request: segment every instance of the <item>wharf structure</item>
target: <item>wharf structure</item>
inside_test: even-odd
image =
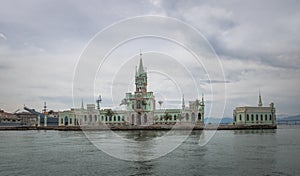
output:
[[[186,108],[184,97],[182,97],[182,102],[181,109],[156,109],[156,101],[153,92],[148,92],[147,89],[148,82],[147,81],[147,72],[144,68],[143,63],[142,56],[140,53],[140,58],[139,65],[135,73],[135,93],[126,93],[125,97],[122,102],[126,107],[126,110],[100,109],[99,103],[97,109],[94,104],[87,104],[87,108],[84,108],[83,101],[81,108],[74,108],[60,112],[59,113],[59,121],[58,126],[95,126],[104,124],[110,126],[133,126],[137,127],[150,126],[156,126],[168,124],[169,125],[175,124],[178,122],[181,124],[191,124],[200,126],[204,126],[204,111],[205,105],[203,95],[201,100],[189,101],[189,106]]]
[[[260,91],[259,93],[259,99],[258,106],[250,106],[236,107],[233,112],[234,124],[237,125],[257,126],[261,125],[272,126],[276,127],[276,113],[275,115],[276,110],[272,101],[269,106],[263,106],[261,95]]]

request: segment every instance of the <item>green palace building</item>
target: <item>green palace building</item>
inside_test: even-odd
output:
[[[142,57],[140,57],[139,65],[135,74],[135,93],[126,93],[126,95],[122,102],[126,106],[126,110],[100,109],[100,105],[97,109],[94,104],[87,104],[87,108],[84,109],[83,102],[81,108],[74,108],[69,110],[63,111],[59,113],[59,126],[94,126],[106,124],[107,125],[125,125],[144,126],[164,124],[187,123],[191,124],[204,125],[204,111],[205,105],[203,95],[201,100],[189,101],[188,107],[185,106],[184,96],[182,99],[182,104],[181,109],[156,109],[156,101],[153,92],[148,92],[147,89],[148,82],[147,81],[147,73],[143,65]]]

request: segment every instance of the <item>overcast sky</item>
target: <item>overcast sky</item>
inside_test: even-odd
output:
[[[224,93],[216,88],[226,84],[226,94],[227,98],[224,116],[231,117],[234,106],[257,105],[258,101],[258,91],[261,90],[264,105],[268,106],[270,102],[274,102],[276,107],[278,116],[300,114],[300,57],[300,1],[290,1],[268,0],[262,1],[235,1],[231,0],[223,1],[218,0],[214,1],[177,1],[173,0],[167,1],[151,0],[147,1],[119,0],[95,1],[28,0],[24,1],[2,0],[0,8],[0,108],[10,112],[22,107],[25,104],[40,111],[45,100],[49,109],[58,110],[73,108],[72,91],[74,74],[77,63],[88,42],[100,31],[108,26],[126,18],[147,15],[156,15],[176,18],[194,27],[202,33],[219,57],[224,70],[225,80],[216,80],[206,81],[205,75],[201,77],[202,83],[199,87],[200,94],[204,93],[207,101],[207,107],[214,103],[218,104]],[[165,41],[166,45],[159,46],[163,41],[147,39],[135,41],[122,46],[114,58],[121,57],[124,51],[130,51],[126,57],[132,57],[120,70],[124,69],[128,76],[121,75],[117,80],[125,82],[129,91],[133,91],[133,83],[134,69],[138,62],[139,49],[143,49],[145,66],[151,73],[149,90],[154,92],[157,98],[170,103],[165,105],[172,108],[180,106],[181,94],[187,94],[186,101],[198,98],[188,93],[195,91],[187,85],[185,90],[172,89],[168,90],[164,87],[174,87],[175,83],[170,79],[162,83],[166,78],[157,72],[159,63],[150,57],[169,60],[173,50],[182,62],[188,60],[188,54],[184,55],[174,44]],[[116,91],[118,101],[122,99],[124,94],[123,89],[111,90],[99,83],[98,90],[103,96],[102,106],[115,106],[105,93]],[[195,75],[206,72],[200,67],[190,71]],[[106,69],[113,69],[117,66],[114,60],[112,63],[107,65]],[[190,78],[183,73],[175,78],[183,80]],[[210,88],[212,84],[216,89],[212,99]],[[177,28],[168,28],[169,32],[176,32]],[[164,48],[164,52],[157,49]],[[162,53],[159,57],[156,53]],[[136,28],[140,26],[130,26]]]

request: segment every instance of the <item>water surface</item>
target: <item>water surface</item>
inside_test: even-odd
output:
[[[9,175],[300,175],[299,162],[300,164],[300,128],[294,128],[290,129],[284,128],[285,129],[269,130],[218,131],[209,143],[204,146],[199,146],[198,142],[201,131],[195,131],[189,136],[185,142],[173,151],[162,157],[155,159],[141,162],[137,161],[126,161],[115,158],[103,152],[93,145],[86,137],[83,132],[75,131],[0,131],[0,176]],[[148,140],[160,135],[163,132],[151,131],[119,131],[119,135],[140,141]],[[137,152],[146,146],[150,155],[153,151],[151,146],[136,145],[136,146],[131,145],[135,151],[134,155],[144,155],[146,154]],[[129,145],[115,142],[110,145],[117,145],[121,148]],[[105,137],[105,133],[101,132],[101,135]]]

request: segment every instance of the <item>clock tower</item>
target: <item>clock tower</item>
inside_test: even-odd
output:
[[[140,52],[140,61],[138,69],[136,70],[135,81],[136,89],[136,93],[138,93],[144,95],[147,93],[147,74],[144,69],[142,59],[142,55]]]

